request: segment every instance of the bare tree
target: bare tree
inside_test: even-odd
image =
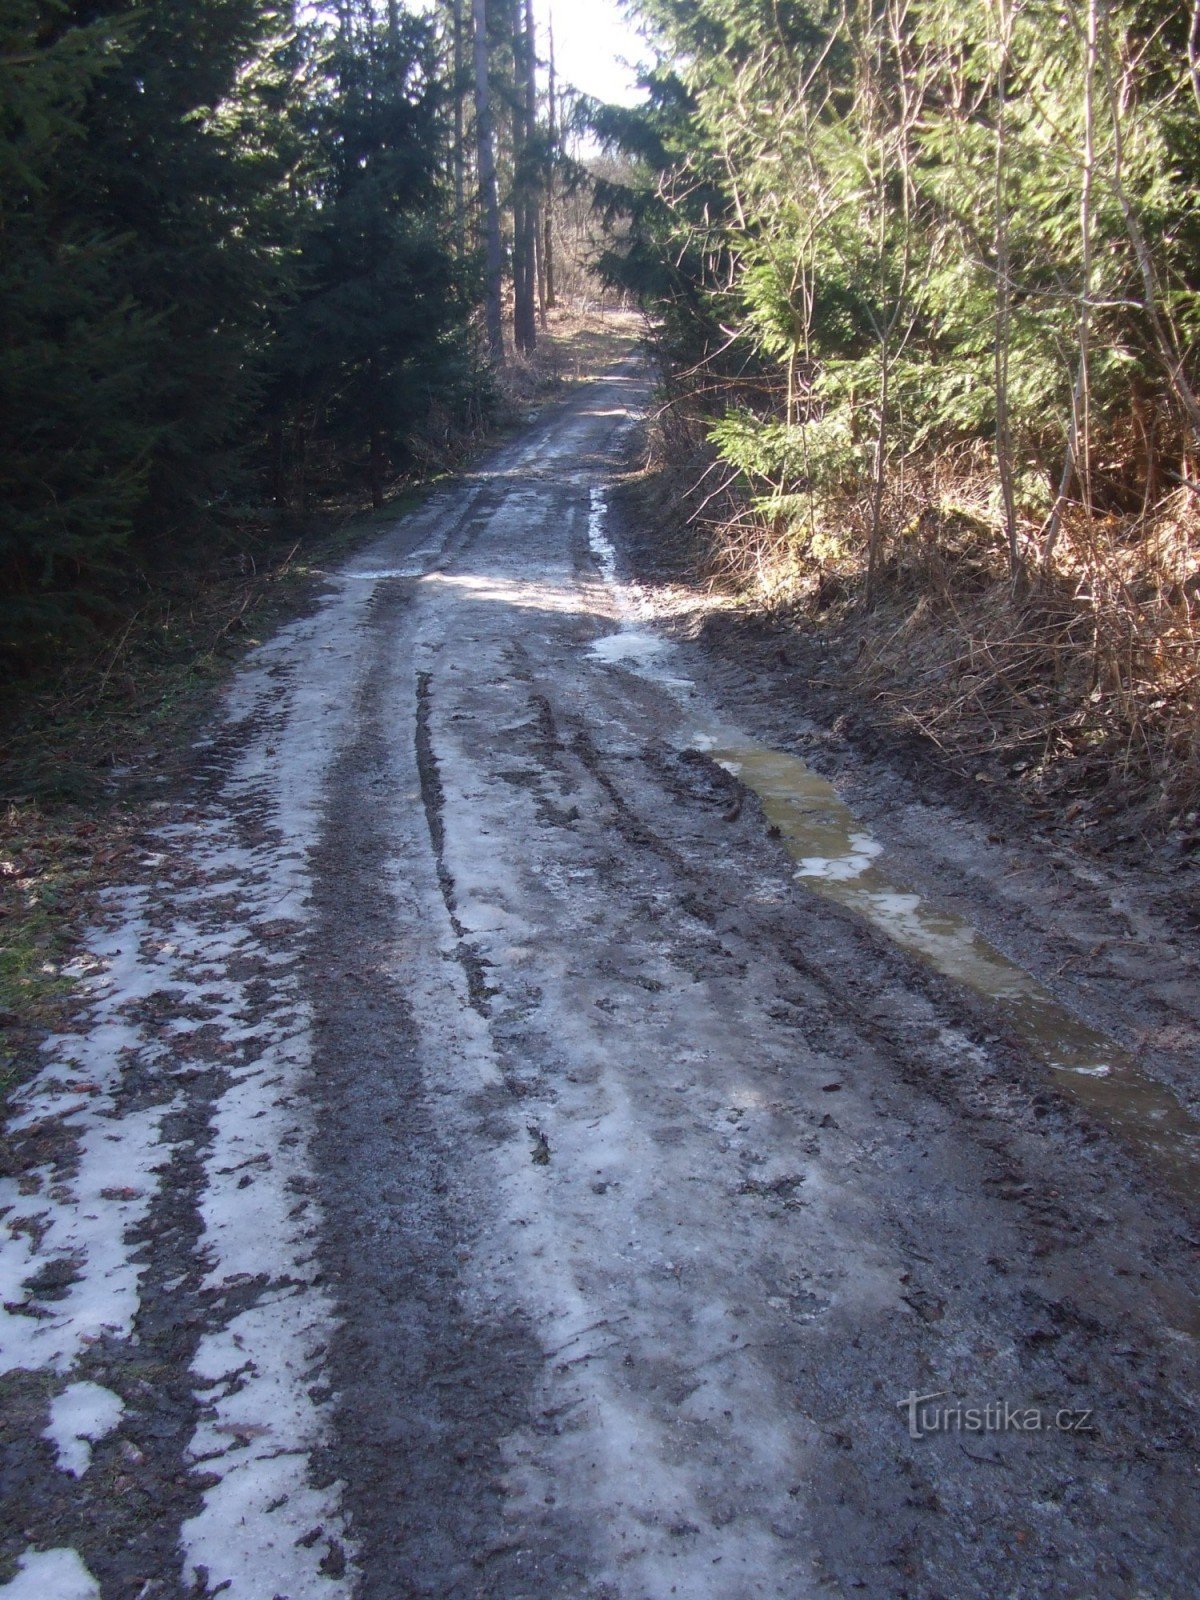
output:
[[[1078,474],[1082,479],[1085,504],[1090,507],[1090,393],[1089,370],[1093,284],[1093,194],[1095,170],[1095,127],[1094,98],[1097,58],[1098,22],[1098,0],[1088,0],[1084,38],[1082,179],[1080,193],[1080,222],[1082,261],[1077,332],[1077,369],[1072,392],[1065,461],[1043,543],[1042,562],[1050,563],[1061,529],[1062,518],[1072,480]]]
[[[519,0],[515,0],[513,21],[514,65],[514,248],[513,267],[514,289],[514,334],[517,347],[525,353],[534,350],[537,338],[535,300],[537,289],[536,242],[538,219],[536,48],[532,0]]]
[[[465,36],[463,0],[452,0],[451,13],[454,114],[454,143],[453,156],[455,229],[456,247],[460,259],[467,254],[466,220],[466,142],[464,85],[465,51]]]

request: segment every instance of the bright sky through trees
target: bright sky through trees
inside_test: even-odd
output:
[[[620,0],[534,0],[540,51],[545,52],[548,24],[552,19],[560,80],[604,102],[631,105],[642,99],[636,85],[638,63],[650,54],[634,26],[626,19]],[[406,0],[407,9],[420,13],[430,11],[430,0]],[[311,12],[327,11],[331,8],[314,0],[306,8]]]
[[[539,29],[545,29],[548,16],[552,13],[559,73],[566,82],[602,101],[631,105],[640,98],[636,85],[636,63],[647,54],[645,45],[623,14],[617,0],[556,0],[552,7],[541,0],[538,6]]]

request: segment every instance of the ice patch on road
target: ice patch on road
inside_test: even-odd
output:
[[[333,1310],[326,1296],[311,1288],[273,1293],[202,1341],[192,1366],[209,1413],[197,1428],[190,1447],[193,1458],[219,1475],[219,1482],[206,1492],[201,1512],[182,1526],[186,1583],[194,1584],[205,1571],[210,1592],[227,1583],[233,1596],[285,1594],[292,1600],[339,1600],[352,1593],[353,1579],[341,1576],[347,1554],[340,1481],[318,1488],[309,1481],[310,1452],[324,1442],[328,1429],[328,1407],[313,1403],[309,1390],[320,1378]],[[314,1528],[321,1531],[316,1539],[300,1544]]]
[[[143,1222],[160,1187],[159,1171],[171,1152],[160,1132],[171,1102],[120,1115],[115,1098],[125,1054],[138,1046],[141,1036],[127,1009],[166,984],[167,972],[143,948],[149,938],[142,890],[124,890],[110,899],[122,917],[116,929],[93,935],[79,966],[91,969],[83,984],[94,1021],[87,1034],[54,1036],[43,1046],[48,1065],[13,1095],[9,1135],[66,1128],[76,1141],[74,1172],[43,1166],[0,1181],[4,1231],[0,1247],[0,1373],[18,1369],[67,1371],[87,1346],[104,1335],[129,1336],[137,1309],[143,1265],[136,1261],[137,1247],[125,1243],[130,1231]],[[48,1269],[71,1275],[64,1292],[41,1293],[37,1278]]]
[[[669,642],[649,631],[632,628],[600,638],[589,647],[589,653],[596,659],[613,664],[647,665],[670,649]]]
[[[186,1582],[247,1596],[287,1593],[291,1600],[341,1600],[353,1587],[338,1481],[316,1488],[311,1481],[313,1456],[330,1438],[332,1399],[320,1384],[336,1320],[332,1302],[319,1285],[315,1255],[320,1219],[310,1152],[315,1134],[304,1079],[311,1065],[310,1018],[287,942],[272,952],[271,946],[306,924],[310,879],[305,851],[297,843],[319,835],[325,776],[348,725],[326,719],[353,699],[353,653],[312,654],[321,641],[353,627],[369,592],[364,585],[344,590],[307,628],[295,649],[302,667],[284,725],[257,731],[224,788],[233,815],[241,803],[266,823],[267,843],[246,848],[234,835],[217,841],[223,867],[239,884],[244,919],[265,959],[273,955],[269,1013],[260,1019],[245,1003],[226,1019],[225,1038],[243,1046],[243,1059],[227,1063],[227,1085],[213,1107],[199,1206],[205,1290],[219,1292],[227,1320],[202,1335],[191,1365],[202,1415],[187,1449],[211,1480],[200,1509],[180,1530]],[[232,698],[236,711],[259,730],[272,680],[262,671],[242,673]]]
[[[669,689],[686,694],[694,690],[692,679],[669,675],[663,671],[662,664],[675,650],[672,642],[643,625],[654,609],[635,585],[621,585],[617,578],[617,552],[605,530],[608,509],[606,497],[601,489],[593,487],[590,493],[588,541],[606,587],[612,592],[619,615],[619,631],[598,638],[589,645],[587,655],[603,664],[635,671]]]
[[[232,682],[210,786],[199,784],[193,810],[169,813],[140,862],[148,882],[102,893],[104,920],[71,966],[81,1004],[80,1032],[47,1041],[42,1071],[13,1096],[15,1171],[0,1183],[4,1238],[0,1243],[0,1370],[55,1371],[63,1376],[45,1432],[86,1516],[91,1445],[119,1422],[121,1399],[73,1370],[95,1345],[133,1344],[149,1282],[163,1295],[186,1294],[181,1366],[162,1381],[187,1384],[188,1338],[197,1340],[191,1376],[200,1409],[189,1458],[206,1483],[181,1537],[180,1564],[194,1578],[205,1568],[209,1590],[342,1600],[354,1583],[337,1482],[314,1487],[314,1457],[330,1438],[332,1397],[321,1380],[336,1317],[312,1261],[320,1219],[309,1153],[314,1135],[305,1081],[312,1055],[298,962],[311,885],[306,849],[319,830],[325,776],[344,736],[360,660],[352,647],[371,600],[368,584],[339,588],[316,615],[281,631]],[[49,1600],[100,1593],[72,1551],[34,1553],[11,1593]],[[180,1236],[159,1205],[185,1206],[197,1176],[200,1161],[198,1250],[177,1269],[170,1254]],[[155,1299],[156,1317],[175,1308]]]
[[[616,550],[606,533],[607,503],[603,490],[593,486],[590,492],[588,531],[589,546],[597,560],[604,581],[609,587],[616,584]]]
[[[28,1551],[20,1557],[20,1571],[16,1577],[0,1588],[1,1600],[100,1600],[102,1590],[74,1548],[57,1548],[44,1551]]]
[[[752,1592],[799,1597],[809,1592],[775,1526],[801,1520],[795,1502],[750,1484],[760,1458],[777,1463],[773,1479],[798,1470],[797,1430],[770,1391],[770,1375],[753,1347],[742,1350],[731,1305],[706,1292],[704,1325],[690,1312],[674,1325],[681,1281],[713,1272],[712,1255],[730,1248],[728,1235],[695,1225],[692,1212],[709,1204],[684,1186],[695,1179],[711,1193],[712,1152],[703,1131],[704,1179],[654,1134],[613,1062],[637,1059],[634,1081],[653,1076],[658,1041],[672,1062],[686,1060],[674,1027],[686,1015],[686,1037],[725,1039],[706,1003],[672,966],[648,956],[640,973],[662,980],[602,1012],[605,985],[590,981],[595,869],[566,830],[547,837],[539,828],[534,798],[519,821],[509,782],[494,777],[478,730],[495,722],[477,686],[447,672],[435,682],[428,719],[439,781],[444,864],[454,890],[452,923],[435,883],[412,885],[397,867],[392,882],[404,922],[424,935],[406,955],[406,977],[428,1090],[440,1106],[447,1141],[473,1136],[474,1114],[461,1126],[480,1082],[517,1084],[510,1134],[469,1152],[472,1179],[486,1195],[490,1219],[472,1280],[464,1284],[468,1314],[483,1326],[514,1317],[538,1330],[547,1363],[530,1412],[562,1424],[518,1426],[502,1439],[506,1513],[513,1527],[539,1527],[552,1503],[556,1517],[576,1517],[595,1533],[590,1575],[596,1587],[645,1600],[720,1600]],[[705,1435],[739,1438],[733,1468],[747,1511],[734,1518],[714,1518],[705,1466],[684,1443]],[[477,676],[494,686],[504,656],[484,656],[492,641],[466,638],[477,623],[442,606],[426,625],[456,661],[471,647]],[[488,1022],[471,1010],[464,945],[488,974]],[[664,1406],[658,1383],[645,1381],[658,1361],[687,1368],[675,1408]],[[530,1119],[546,1131],[548,1161],[530,1159]],[[523,974],[529,952],[537,955],[536,992]],[[592,1210],[597,1193],[606,1193],[607,1222]],[[521,850],[496,848],[497,839],[521,841]],[[528,1061],[548,1074],[523,1077]],[[582,798],[564,787],[558,803]]]
[[[51,1402],[49,1425],[42,1435],[55,1445],[59,1470],[80,1478],[91,1465],[92,1445],[111,1434],[119,1424],[125,1408],[123,1400],[109,1389],[89,1381],[73,1383]]]
[[[806,856],[798,859],[795,876],[842,882],[861,877],[882,853],[883,846],[867,832],[850,832],[847,836],[847,853],[832,857]]]

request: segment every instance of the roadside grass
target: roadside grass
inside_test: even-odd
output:
[[[856,482],[801,507],[753,500],[733,470],[724,473],[707,437],[707,414],[685,399],[660,410],[649,433],[642,496],[652,508],[665,556],[710,609],[733,609],[811,655],[811,690],[840,698],[843,711],[899,739],[919,739],[930,760],[967,782],[1010,791],[1038,822],[1064,823],[1096,848],[1120,848],[1132,857],[1200,859],[1200,525],[1193,501],[1182,488],[1136,515],[1085,518],[1080,508],[1068,507],[1052,565],[1031,561],[1016,586],[1009,574],[986,455],[940,455],[929,464],[916,459],[882,506],[885,534],[873,598],[866,583],[872,500]]]
[[[454,474],[438,462],[421,481],[401,483],[382,510],[365,509],[361,502],[326,507],[302,526],[250,525],[209,569],[165,575],[116,637],[106,638],[10,688],[0,707],[0,1104],[36,1067],[38,1045],[47,1032],[70,1029],[76,986],[66,969],[96,908],[94,892],[115,877],[146,825],[150,804],[215,705],[216,696],[247,651],[316,602],[327,571],[379,535]],[[554,313],[533,357],[512,357],[500,381],[501,405],[497,430],[473,443],[475,456],[602,372],[631,348],[635,329],[631,318],[569,309]]]
[[[70,1030],[74,984],[65,969],[79,946],[78,928],[90,909],[94,891],[121,860],[129,846],[128,821],[116,814],[97,821],[72,806],[49,812],[37,804],[10,802],[0,816],[0,1101],[24,1077],[35,1056],[37,1042],[45,1032]]]

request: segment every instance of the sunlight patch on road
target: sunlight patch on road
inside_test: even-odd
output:
[[[454,590],[460,599],[501,604],[524,610],[535,610],[558,614],[603,615],[577,590],[552,585],[513,580],[498,576],[451,575],[435,572],[427,575],[421,580],[423,584]]]

